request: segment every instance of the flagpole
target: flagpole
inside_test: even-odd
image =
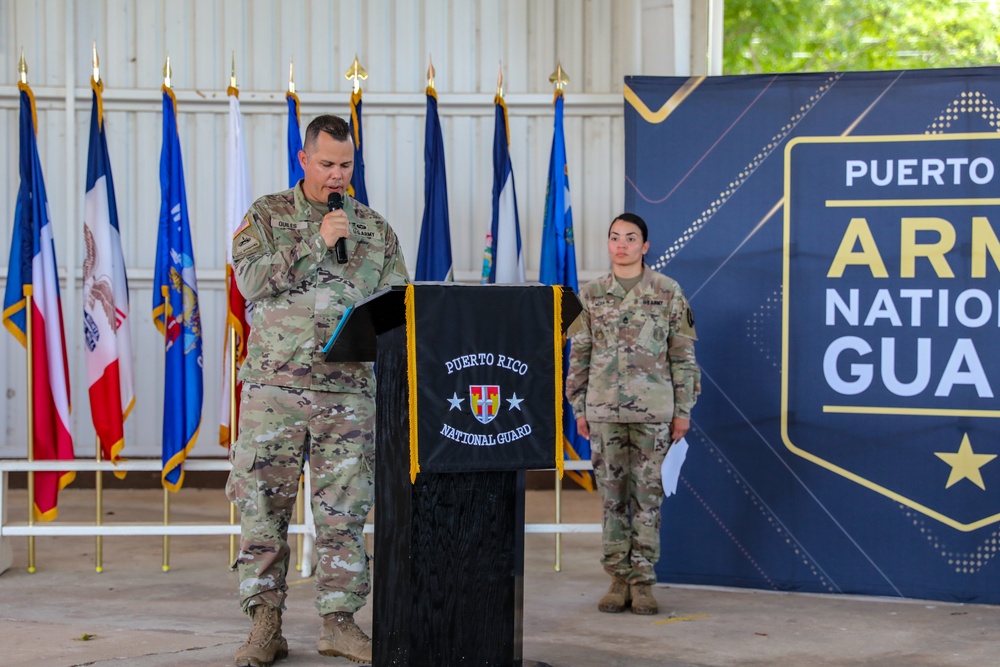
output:
[[[362,99],[363,95],[360,81],[368,79],[368,73],[361,65],[356,54],[352,64],[345,73],[345,79],[353,81],[350,102],[350,117],[349,126],[352,132],[354,147],[354,168],[348,192],[355,199],[365,205],[369,204],[364,173],[362,134]]]
[[[168,489],[164,487],[163,491],[164,495],[163,504],[163,526],[170,526],[170,498]],[[163,535],[163,560],[161,568],[163,572],[168,572],[170,568],[169,561],[169,550],[170,546],[169,539],[169,535]]]
[[[227,315],[228,353],[228,359],[229,375],[228,379],[229,393],[229,448],[230,452],[236,439],[237,417],[236,401],[238,400],[237,391],[237,374],[236,333]],[[238,97],[239,94],[235,69],[235,54],[233,50],[232,54],[230,84],[226,94]],[[229,564],[234,563],[236,556],[236,534],[229,534]],[[230,525],[236,525],[236,508],[234,502],[229,502],[229,519]],[[227,311],[231,307],[229,298],[230,282],[227,274],[226,281]]]
[[[96,511],[95,524],[99,526],[103,525],[103,477],[101,469],[95,470],[95,488],[96,496],[95,513]],[[96,543],[95,548],[95,570],[98,574],[103,572],[103,546],[102,535],[97,535],[95,538]],[[99,464],[103,460],[100,439],[96,438],[96,460]]]
[[[163,572],[169,572],[169,556],[170,546],[169,535],[164,535],[162,539],[162,563],[161,568]],[[170,504],[169,491],[165,486],[163,490],[164,495],[163,502],[163,526],[169,526],[170,520]],[[171,71],[169,54],[168,53],[163,70],[164,80],[164,88],[171,89]]]
[[[553,101],[553,105],[558,98],[564,95],[563,89],[569,82],[569,77],[561,67],[561,61],[557,61],[557,69],[549,76],[549,81],[555,85],[555,91]],[[561,501],[562,485],[562,478],[559,470],[555,470],[555,522],[558,527],[562,522],[562,505]],[[562,533],[557,531],[555,535],[555,559],[554,570],[558,572],[561,571],[561,559]]]
[[[237,376],[235,368],[236,358],[236,331],[230,325],[229,329],[230,399],[230,415],[229,444],[230,450],[236,440],[236,418],[237,411],[236,396]],[[236,556],[236,535],[231,533],[229,541],[229,563],[234,563]],[[230,525],[236,525],[236,504],[230,501],[229,514]]]
[[[25,298],[26,318],[27,364],[28,388],[27,414],[28,426],[28,447],[27,458],[29,463],[34,461],[33,447],[34,437],[33,421],[34,417],[34,367],[33,360],[32,319],[33,299],[29,293]],[[28,525],[30,529],[34,524],[34,495],[35,479],[33,470],[29,470],[27,475],[28,509]],[[35,563],[35,540],[32,534],[28,539],[28,572],[33,574],[36,570]]]
[[[103,524],[103,474],[99,468],[95,473],[95,525],[99,526]],[[103,536],[98,534],[95,538],[95,570],[98,574],[103,572]],[[99,89],[101,80],[100,76],[98,55],[96,49],[96,41],[94,41],[92,52],[92,80],[95,90]],[[99,464],[103,458],[100,437],[95,438],[96,460]]]
[[[27,459],[29,463],[34,461],[33,445],[34,441],[34,381],[32,322],[33,301],[31,293],[26,293],[25,298],[25,324],[27,359]],[[32,527],[34,523],[34,488],[35,484],[34,471],[30,469],[27,473],[28,516],[28,526]],[[28,538],[28,572],[33,574],[36,570],[35,565],[35,538],[31,534]],[[24,86],[28,85],[27,74],[28,70],[22,49],[18,66],[19,80]]]
[[[353,81],[352,92],[356,95],[360,93],[361,89],[360,81],[368,79],[368,73],[361,65],[358,59],[357,55],[355,55],[354,61],[345,73],[345,78],[350,81]]]

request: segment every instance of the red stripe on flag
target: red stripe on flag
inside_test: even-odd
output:
[[[123,409],[121,402],[121,391],[119,361],[116,359],[105,368],[102,376],[88,388],[95,430],[100,443],[104,459],[116,463],[120,460],[120,453],[124,446]]]
[[[72,460],[74,456],[71,434],[57,408],[53,384],[62,383],[61,389],[68,398],[69,390],[65,342],[62,351],[63,373],[51,376],[57,369],[50,368],[46,333],[46,320],[37,306],[37,300],[32,300],[32,342],[34,426],[33,456],[36,461],[59,460]],[[75,472],[40,472],[35,474],[35,492],[34,502],[35,520],[47,521],[57,518],[57,491],[74,480]],[[61,308],[58,316],[60,331],[62,333]]]
[[[242,382],[237,381],[235,388],[235,397],[231,397],[229,374],[230,370],[229,329],[235,330],[236,370],[237,374],[247,355],[246,341],[249,335],[250,327],[246,317],[246,302],[238,287],[232,265],[227,263],[227,326],[224,350],[225,357],[223,366],[224,384],[221,406],[219,441],[220,446],[227,447],[235,439],[231,436],[238,436],[238,431],[242,386]],[[231,414],[231,402],[235,402],[235,413]]]
[[[237,285],[235,275],[231,265],[227,265],[227,296],[229,312],[227,320],[230,327],[235,328],[237,341],[236,354],[238,366],[242,364],[246,357],[246,342],[249,332],[249,325],[246,319],[246,302]]]

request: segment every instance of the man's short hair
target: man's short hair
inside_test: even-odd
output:
[[[330,114],[325,114],[317,117],[311,121],[306,130],[304,148],[309,147],[315,144],[320,133],[323,132],[331,136],[336,141],[342,142],[351,140],[350,132],[348,123],[342,118],[338,116]]]

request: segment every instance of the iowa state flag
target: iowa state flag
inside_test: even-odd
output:
[[[509,152],[509,126],[506,106],[502,97],[498,94],[495,98],[495,128],[493,154],[494,176],[491,232],[492,236],[490,278],[489,283],[519,283],[525,281],[525,275],[514,179]]]
[[[83,311],[85,351],[92,418],[104,459],[117,463],[124,445],[124,421],[134,404],[134,380],[129,313],[129,297],[114,187],[103,121],[102,82],[92,79],[93,101],[89,143],[84,211]],[[125,473],[121,472],[115,475],[123,478]]]
[[[44,181],[37,148],[35,102],[28,84],[19,83],[20,96],[19,159],[20,185],[16,202],[12,241],[4,303],[3,323],[19,342],[28,348],[32,388],[31,396],[33,440],[32,451],[34,460],[72,460],[74,455],[70,424],[70,398],[67,357],[53,236]],[[75,472],[35,472],[34,477],[34,516],[36,521],[51,521],[57,517],[57,492],[75,479]],[[30,326],[28,319],[27,297],[31,297]]]
[[[551,285],[562,285],[578,292],[575,250],[563,118],[564,94],[557,89],[554,101],[554,132],[550,158],[543,229],[539,282]],[[590,442],[578,434],[576,427],[576,418],[568,401],[563,397],[563,427],[566,455],[571,460],[590,460]],[[568,470],[567,474],[579,484],[588,490],[594,490],[591,472]],[[571,343],[567,340],[564,355],[563,380],[567,374]]]
[[[354,169],[351,181],[351,194],[355,200],[359,201],[367,206],[369,202],[365,182],[365,171],[363,155],[362,100],[362,93],[360,86],[351,96],[350,104],[351,116],[349,124],[354,140]]]
[[[173,491],[179,490],[183,483],[183,463],[196,441],[201,418],[203,387],[202,331],[199,311],[196,276],[184,182],[182,159],[176,121],[176,100],[171,89],[163,86],[163,138],[160,162],[161,205],[153,290],[153,320],[165,339],[165,374],[161,480],[164,487]]]
[[[304,172],[298,157],[302,147],[302,142],[300,126],[300,100],[294,92],[290,91],[285,94],[288,107],[287,144],[289,184],[290,188],[295,187],[304,176]]]
[[[236,381],[235,395],[231,392],[232,358],[236,359],[235,370],[237,374],[246,356],[246,343],[250,330],[248,305],[237,286],[232,263],[232,243],[226,243],[226,291],[227,315],[223,348],[223,384],[220,405],[220,445],[227,447],[235,439],[238,422],[242,383]],[[244,216],[252,204],[238,93],[236,87],[229,87],[229,132],[227,140],[226,223],[226,239],[232,239],[239,228]],[[230,352],[230,331],[235,332],[234,354]]]
[[[453,281],[446,171],[442,132],[437,107],[437,95],[432,86],[426,88],[427,108],[425,127],[425,204],[416,264],[415,281]]]

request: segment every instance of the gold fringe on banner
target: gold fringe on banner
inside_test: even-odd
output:
[[[408,395],[409,427],[410,457],[410,474],[411,484],[415,482],[416,476],[420,472],[418,456],[417,389],[416,364],[416,338],[415,325],[414,286],[411,284],[406,287],[405,297]]]
[[[562,285],[552,285],[553,297],[554,329],[553,333],[554,351],[555,421],[555,441],[556,445],[555,462],[559,479],[563,479],[564,471],[564,453],[563,406],[563,352],[564,348],[562,328]]]

